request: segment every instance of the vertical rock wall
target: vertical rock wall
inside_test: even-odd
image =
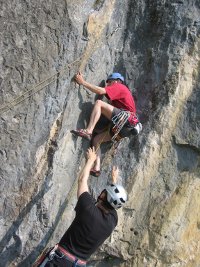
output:
[[[86,79],[92,83],[99,84],[113,71],[120,71],[126,78],[126,82],[136,97],[138,112],[144,127],[142,134],[137,138],[123,139],[114,154],[110,145],[103,145],[102,176],[97,180],[91,178],[90,186],[95,196],[100,192],[110,178],[111,164],[117,164],[120,168],[120,180],[129,191],[129,200],[125,208],[119,212],[119,225],[111,236],[92,258],[91,266],[200,266],[200,229],[199,225],[200,217],[199,199],[200,179],[199,141],[200,137],[200,110],[199,106],[200,94],[199,86],[200,78],[199,70],[200,42],[200,1],[167,1],[163,0],[151,1],[84,0],[72,1],[65,0],[49,1],[8,0],[1,3],[0,18],[0,45],[1,49],[0,60],[0,105],[0,150],[1,208],[0,231],[1,235],[0,248],[1,259],[0,266],[30,266],[43,247],[56,243],[70,224],[74,215],[73,209],[76,202],[76,178],[84,162],[84,152],[88,146],[87,142],[71,136],[70,129],[86,125],[95,96],[72,82],[73,76],[79,69],[83,72]],[[110,261],[102,260],[109,255]],[[95,260],[101,261],[96,265]]]

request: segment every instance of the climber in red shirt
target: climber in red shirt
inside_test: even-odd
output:
[[[129,136],[132,134],[138,134],[141,129],[141,125],[138,120],[136,116],[136,109],[134,100],[132,95],[128,87],[124,85],[124,77],[119,73],[114,73],[108,76],[106,83],[106,87],[102,87],[91,84],[85,81],[81,73],[79,71],[75,76],[75,81],[80,85],[82,85],[90,91],[99,95],[105,95],[110,102],[111,103],[107,103],[101,100],[97,100],[94,106],[93,110],[91,114],[89,123],[86,129],[79,129],[70,131],[74,134],[82,137],[92,141],[92,146],[98,147],[99,142],[106,142],[111,140],[113,136],[118,139]],[[105,131],[96,135],[93,139],[92,137],[93,131],[101,115],[103,115],[112,122],[111,126],[110,131]],[[97,158],[95,163],[91,171],[91,175],[96,176],[100,176],[100,151],[98,148]],[[118,130],[116,134],[116,129]]]

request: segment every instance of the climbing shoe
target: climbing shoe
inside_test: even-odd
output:
[[[99,171],[94,169],[91,169],[90,171],[90,175],[94,176],[95,177],[99,177],[101,173],[99,169]]]
[[[86,139],[90,141],[92,138],[92,134],[88,133],[85,129],[78,129],[76,130],[71,130],[71,133],[75,135],[79,136]]]

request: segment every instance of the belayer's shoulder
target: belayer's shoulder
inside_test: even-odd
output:
[[[95,200],[92,196],[88,191],[83,192],[79,197],[78,200],[79,201],[77,202],[86,200],[91,201],[95,201]]]

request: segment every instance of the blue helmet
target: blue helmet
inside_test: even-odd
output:
[[[109,75],[106,81],[111,80],[115,80],[120,79],[123,83],[124,81],[124,77],[119,73],[111,73],[113,74]]]

